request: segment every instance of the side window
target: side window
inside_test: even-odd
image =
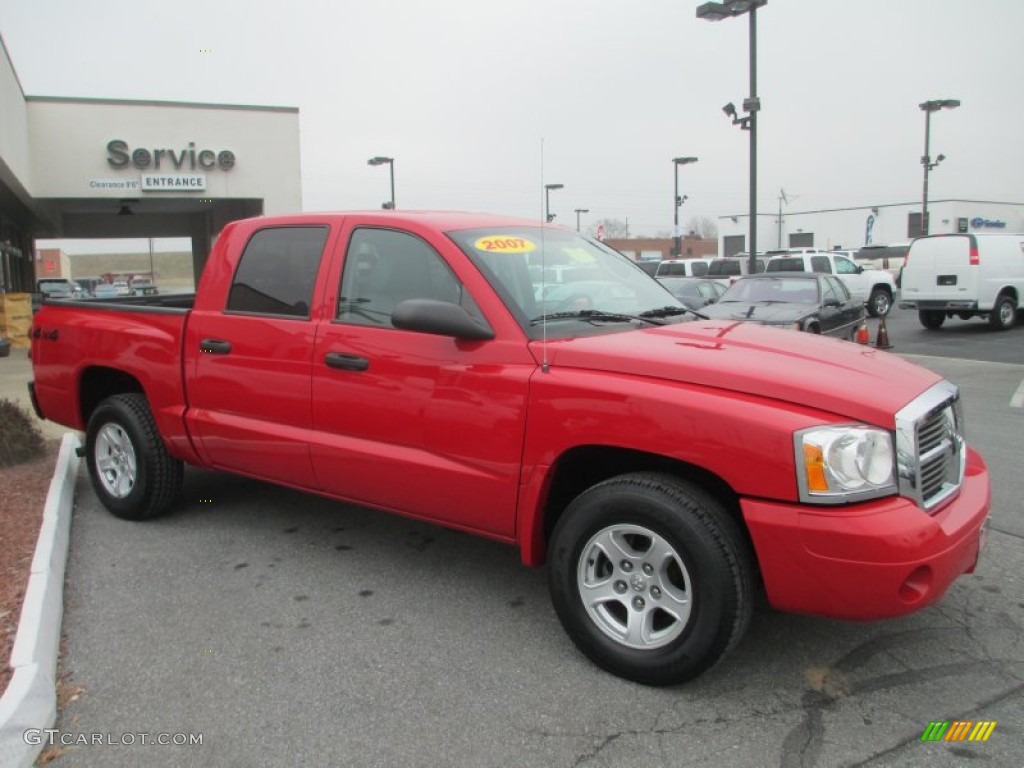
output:
[[[813,272],[820,273],[831,273],[831,268],[829,262],[829,258],[826,256],[811,256],[811,267]]]
[[[836,271],[837,274],[853,274],[857,273],[857,267],[854,263],[843,257],[839,257],[835,257]]]
[[[412,235],[394,230],[364,228],[353,231],[346,254],[336,319],[342,322],[360,325],[391,327],[391,315],[397,304],[409,299],[431,299],[459,304],[474,318],[483,321],[482,314],[475,303],[438,253],[424,241]]]
[[[328,227],[278,227],[257,231],[245,247],[234,276],[227,303],[226,311],[308,318],[319,264],[328,232]]]

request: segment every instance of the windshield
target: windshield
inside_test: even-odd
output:
[[[686,309],[676,298],[626,256],[595,241],[589,240],[574,232],[550,228],[514,226],[457,231],[447,233],[482,272],[531,338],[541,338],[545,325],[547,336],[553,338],[620,330],[647,324],[664,324],[684,315]]]
[[[758,277],[741,279],[728,288],[719,300],[719,303],[739,302],[750,303],[787,303],[818,304],[818,283],[815,277]]]

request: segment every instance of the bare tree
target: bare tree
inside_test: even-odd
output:
[[[687,232],[692,232],[704,239],[718,239],[718,228],[717,223],[713,218],[705,216],[692,216],[687,223]]]
[[[618,219],[604,218],[593,223],[593,232],[596,233],[598,225],[603,226],[603,235],[605,239],[621,239],[630,237],[628,223],[629,222]]]

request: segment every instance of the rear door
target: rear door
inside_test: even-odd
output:
[[[251,233],[230,279],[230,288],[220,307],[195,308],[190,316],[186,338],[186,363],[192,366],[188,376],[189,424],[198,437],[209,462],[217,467],[304,488],[317,488],[308,445],[312,423],[310,393],[315,326],[311,313],[318,273],[330,228],[324,225],[266,227]]]
[[[943,235],[921,238],[913,242],[909,251],[903,277],[902,289],[906,300],[970,300],[977,297],[977,264],[971,265],[971,251],[977,247],[975,238],[971,235]]]
[[[455,245],[431,231],[411,232],[391,226],[352,226],[342,232],[343,251],[339,251],[324,301],[330,309],[319,326],[313,359],[313,464],[320,486],[335,496],[495,535],[512,537],[525,427],[528,380],[537,367],[523,335],[510,316],[504,317],[485,317],[464,276],[473,269],[478,290],[483,279]],[[399,302],[416,297],[458,303],[477,320],[497,330],[493,340],[471,341],[395,328],[390,315]]]

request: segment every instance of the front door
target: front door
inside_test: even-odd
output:
[[[512,537],[525,425],[528,381],[536,366],[523,338],[464,341],[449,337],[393,328],[389,318],[396,305],[409,298],[427,298],[458,303],[482,322],[488,322],[476,303],[435,246],[422,237],[397,229],[362,227],[341,235],[347,242],[335,313],[319,325],[312,366],[314,440],[311,457],[318,482],[328,492],[352,500],[493,535]],[[462,254],[447,244],[454,259]]]

